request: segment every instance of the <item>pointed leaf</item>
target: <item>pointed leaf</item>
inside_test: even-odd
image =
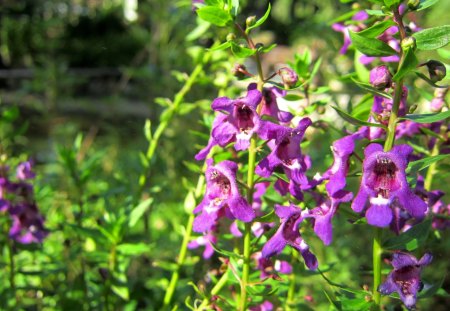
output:
[[[421,223],[414,226],[412,228],[398,236],[393,237],[389,239],[383,243],[383,248],[391,250],[403,250],[412,251],[416,249],[423,244],[426,240],[430,231],[431,227],[431,219],[427,219]]]
[[[403,60],[399,66],[399,68],[397,72],[393,77],[392,79],[397,82],[398,81],[403,78],[406,74],[413,70],[417,67],[419,61],[415,55],[414,50],[413,48],[410,48],[406,50]]]
[[[378,127],[385,128],[385,126],[381,124],[377,123],[372,123],[364,121],[357,119],[346,112],[345,112],[339,108],[334,106],[331,107],[336,110],[336,111],[343,119],[352,124],[359,126],[365,126]]]
[[[196,11],[199,17],[204,20],[208,22],[217,26],[224,26],[229,22],[233,19],[232,18],[230,14],[225,10],[219,7],[211,6],[205,6],[200,8]]]
[[[269,2],[268,8],[263,16],[259,19],[252,25],[246,28],[246,33],[247,33],[252,29],[256,28],[263,24],[265,21],[269,16],[271,9],[271,5]]]
[[[369,38],[362,36],[355,32],[349,31],[350,36],[353,46],[362,53],[368,56],[388,56],[396,54],[397,52],[384,42],[380,40],[373,38]]]
[[[358,35],[368,38],[374,38],[380,35],[387,29],[392,26],[396,25],[397,24],[393,21],[391,20],[387,20],[382,22],[377,23],[370,27],[359,32],[358,31]]]
[[[410,114],[400,118],[400,119],[411,120],[417,123],[431,123],[440,121],[446,119],[450,117],[450,110],[449,110],[442,112],[438,113],[422,114]]]
[[[446,46],[450,41],[450,25],[443,25],[445,26],[440,26],[432,28],[425,29],[421,31],[414,33],[413,36],[416,40],[416,45],[418,49],[425,50],[433,50]]]

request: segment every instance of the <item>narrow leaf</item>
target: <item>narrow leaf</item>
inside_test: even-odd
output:
[[[433,50],[446,46],[450,41],[450,25],[443,25],[445,26],[440,26],[432,28],[425,29],[421,31],[414,33],[413,36],[416,40],[416,44],[418,49],[425,50]]]
[[[421,73],[417,71],[415,71],[415,74],[422,79],[432,86],[438,88],[446,88],[450,86],[448,85],[438,85],[433,81],[428,78],[428,77]]]
[[[389,94],[380,90],[375,88],[369,84],[368,83],[364,83],[360,81],[356,80],[352,78],[352,81],[355,83],[361,88],[374,94],[388,99],[392,99],[393,97]]]
[[[387,29],[392,26],[396,25],[394,21],[390,20],[385,20],[387,21],[380,22],[370,27],[359,32],[358,31],[358,35],[368,38],[374,38],[380,35]]]
[[[231,50],[234,55],[239,58],[246,58],[255,54],[257,50],[249,48],[245,47],[241,47],[241,46],[233,42],[231,42]]]
[[[153,198],[148,198],[136,206],[131,212],[129,216],[128,226],[130,227],[130,228],[135,226],[139,220],[144,214],[150,206],[153,201]]]
[[[411,172],[416,172],[424,169],[436,162],[450,157],[450,154],[441,154],[443,155],[438,155],[424,158],[416,161],[410,162],[407,169],[407,173]]]
[[[439,1],[440,0],[420,0],[420,3],[417,9],[415,10],[418,11],[423,10],[433,5]]]
[[[268,18],[271,11],[271,5],[269,2],[268,8],[263,16],[259,19],[252,25],[246,28],[246,33],[247,33],[252,29],[256,28],[263,24],[267,18]]]
[[[401,119],[411,120],[417,123],[431,123],[439,121],[446,119],[450,117],[450,110],[449,110],[442,112],[438,113],[422,114],[410,114],[400,118]]]
[[[380,127],[385,129],[385,126],[381,124],[376,123],[372,123],[357,119],[346,112],[335,106],[332,106],[332,108],[336,110],[336,111],[343,119],[352,124],[359,126],[363,126]]]
[[[380,40],[373,38],[367,38],[358,34],[354,32],[350,31],[350,36],[353,46],[362,53],[368,56],[388,56],[396,54],[397,52],[384,42]]]
[[[415,69],[418,64],[418,60],[416,56],[415,57],[414,49],[410,48],[406,50],[405,55],[402,62],[399,66],[397,73],[393,76],[393,80],[397,82],[401,79],[408,73],[414,69]]]

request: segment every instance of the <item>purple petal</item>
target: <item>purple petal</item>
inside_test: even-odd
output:
[[[384,295],[388,295],[396,291],[397,290],[397,286],[392,279],[392,277],[390,273],[387,278],[384,283],[383,283],[379,286],[378,291]]]
[[[392,211],[389,206],[390,205],[380,205],[372,204],[366,213],[366,217],[368,224],[379,227],[385,227],[389,225],[391,223],[392,219]]]
[[[267,258],[271,257],[277,254],[281,253],[287,244],[285,239],[283,237],[280,229],[267,241],[262,250],[262,257]]]
[[[216,111],[225,111],[231,114],[234,108],[234,100],[231,99],[227,97],[219,97],[221,98],[216,98],[213,102],[211,106],[212,109]]]
[[[391,263],[395,270],[399,270],[405,267],[410,266],[414,266],[418,264],[417,259],[413,256],[407,253],[401,252],[397,252],[393,254],[392,262]]]
[[[248,222],[252,221],[255,217],[255,213],[251,206],[249,204],[243,197],[239,196],[234,196],[228,200],[228,204],[231,211],[234,216],[235,217],[240,220],[244,222]]]
[[[368,199],[368,195],[364,188],[361,185],[361,187],[357,195],[353,201],[351,207],[355,212],[359,212],[358,213],[363,211],[366,205],[367,199]]]

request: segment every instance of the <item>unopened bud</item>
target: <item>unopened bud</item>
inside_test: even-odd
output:
[[[431,60],[426,63],[427,69],[428,67],[429,76],[431,81],[436,82],[440,81],[445,78],[446,74],[446,68],[444,64],[438,61],[434,60]]]
[[[413,10],[417,10],[419,6],[420,2],[420,0],[409,0],[407,4],[409,9]]]
[[[401,42],[401,44],[402,50],[406,51],[406,50],[411,48],[415,49],[416,47],[416,39],[413,37],[405,37]]]
[[[292,69],[287,67],[284,67],[278,70],[278,76],[279,74],[285,86],[289,88],[294,86],[297,84],[298,80],[298,76]]]
[[[233,41],[236,39],[236,35],[233,33],[229,33],[226,37],[226,41],[228,42]]]
[[[256,16],[249,16],[248,18],[247,16],[246,22],[246,26],[249,27],[254,25],[256,21]]]
[[[392,76],[387,66],[384,65],[373,68],[370,72],[370,82],[372,86],[376,88],[381,90],[382,89],[388,88],[391,86],[392,80]]]
[[[316,110],[318,114],[322,115],[323,114],[325,113],[326,109],[324,106],[318,106]]]
[[[354,2],[352,5],[352,10],[357,10],[361,9],[361,5],[357,2]]]
[[[259,49],[264,47],[265,46],[261,43],[257,43],[255,46],[255,47],[258,51]]]
[[[233,67],[231,71],[234,76],[238,79],[240,80],[246,78],[247,74],[246,76],[247,71],[246,67],[242,64],[236,63]]]
[[[418,106],[419,105],[415,104],[411,106],[410,105],[409,112],[410,114],[414,113],[418,107]]]

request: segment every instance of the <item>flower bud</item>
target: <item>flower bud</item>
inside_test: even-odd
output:
[[[382,89],[388,88],[391,86],[392,80],[392,76],[387,66],[384,65],[373,68],[370,72],[370,84],[374,87],[381,90]]]
[[[413,10],[417,10],[419,6],[420,2],[420,0],[409,0],[407,4],[409,9]]]
[[[413,37],[405,37],[401,42],[401,46],[404,51],[410,48],[416,49],[416,39]]]
[[[434,82],[436,82],[440,81],[445,78],[446,74],[446,69],[445,65],[438,61],[434,60],[429,60],[426,64],[429,74],[430,80]]]
[[[409,113],[411,114],[415,112],[418,107],[418,105],[416,104],[412,105],[411,105],[409,109]]]
[[[246,26],[249,27],[253,26],[255,24],[256,20],[256,16],[249,16],[248,18],[247,16],[246,22]]]
[[[228,42],[233,41],[236,39],[236,35],[233,33],[229,33],[226,37],[226,41]]]
[[[284,67],[278,70],[278,76],[279,74],[285,86],[289,88],[294,86],[297,84],[298,80],[298,76],[292,69],[287,67]]]
[[[246,68],[243,64],[236,63],[233,67],[231,71],[234,76],[238,79],[240,80],[246,78],[247,69]]]

